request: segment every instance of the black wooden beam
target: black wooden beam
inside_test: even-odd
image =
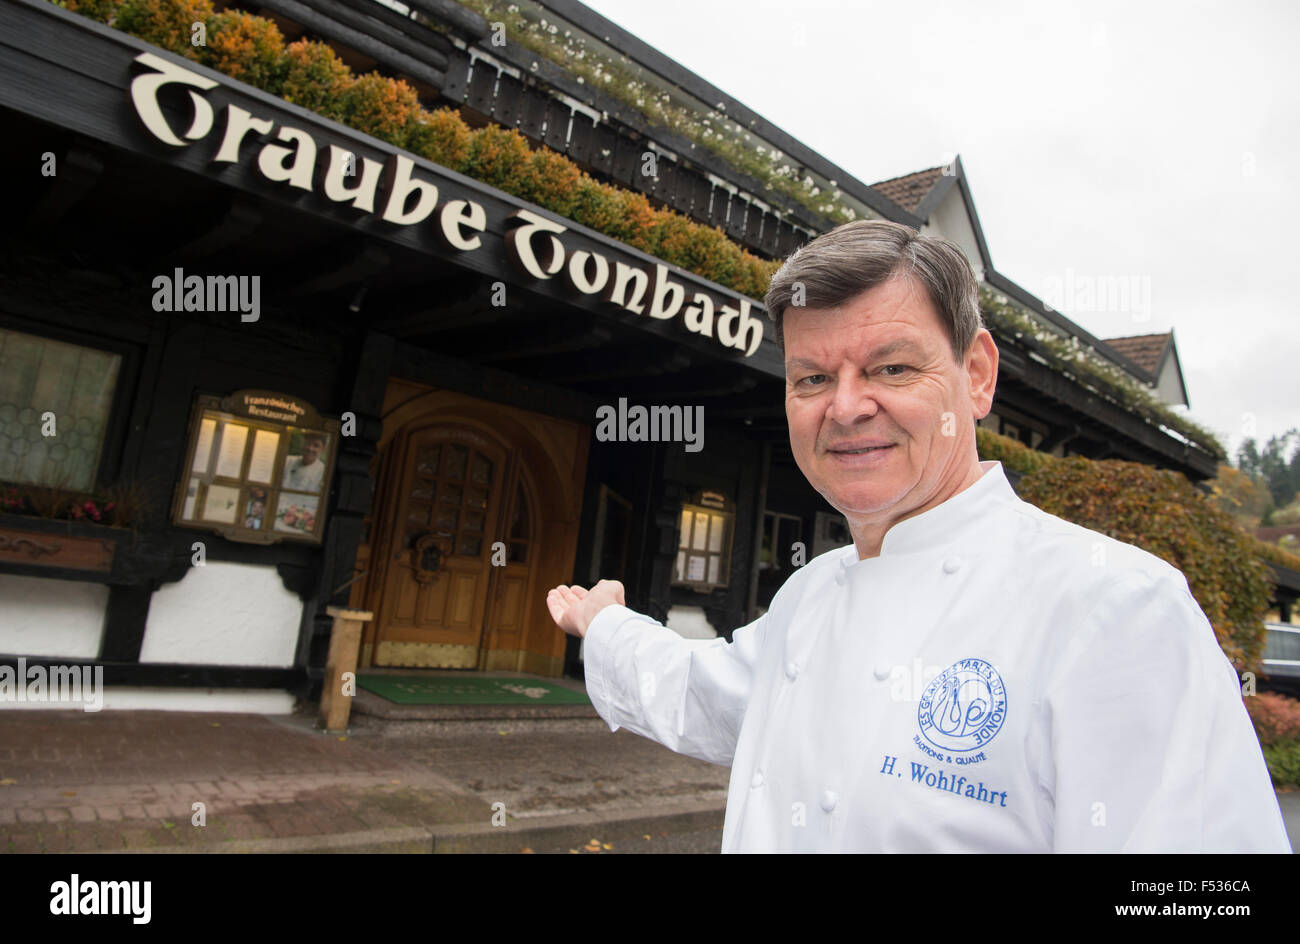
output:
[[[283,270],[278,279],[283,294],[292,297],[302,297],[325,293],[365,283],[389,267],[392,261],[388,250],[379,246],[348,239],[331,251],[300,258]]]
[[[47,189],[28,214],[25,228],[35,231],[47,231],[57,224],[71,208],[81,201],[93,188],[102,175],[104,165],[100,158],[87,150],[73,146],[62,156],[55,155],[54,177],[43,178],[48,181]]]
[[[477,40],[487,36],[489,29],[487,21],[480,15],[453,0],[405,0],[405,5],[424,14],[437,22],[447,25],[455,32],[472,40]]]
[[[609,328],[588,323],[578,330],[563,334],[559,333],[554,326],[546,325],[529,332],[516,334],[511,338],[512,344],[508,349],[496,344],[494,350],[488,350],[477,355],[476,359],[483,363],[500,363],[526,361],[555,354],[576,351],[588,351],[600,347],[609,342],[612,336]]]
[[[174,255],[180,259],[205,259],[238,245],[257,229],[263,222],[263,214],[252,202],[245,199],[236,199],[228,207],[221,219],[205,231],[191,240],[175,248]]]
[[[539,374],[545,380],[567,383],[589,383],[603,381],[621,381],[633,375],[653,376],[682,371],[692,366],[694,362],[687,353],[679,349],[664,349],[657,352],[648,351],[642,346],[637,348],[605,353],[596,359],[586,355],[550,359]]]
[[[660,379],[647,377],[643,378],[630,378],[625,382],[619,384],[618,395],[627,397],[629,401],[650,402],[657,404],[691,404],[686,402],[729,396],[748,391],[757,386],[757,380],[751,375],[738,373],[730,376],[713,368],[705,368]]]
[[[343,22],[337,17],[342,14],[358,16],[342,8],[332,8],[335,17],[327,16],[296,0],[256,0],[259,6],[300,24],[308,30],[352,48],[387,66],[440,90],[445,83],[445,71],[430,66]]]
[[[434,69],[445,77],[448,63],[446,54],[417,40],[404,30],[382,21],[374,8],[386,9],[367,0],[366,6],[356,10],[347,0],[302,0],[305,4],[343,24],[381,41],[392,49],[409,56],[415,61]],[[407,19],[413,29],[421,29],[433,36],[438,35]],[[391,11],[400,20],[406,19]],[[442,45],[451,45],[444,40]]]
[[[111,586],[109,593],[109,599],[106,609],[104,635],[100,659],[111,662],[138,663],[145,632],[148,612],[153,590],[152,586]]]
[[[549,414],[588,424],[593,423],[598,402],[585,393],[525,378],[487,366],[473,364],[445,355],[400,342],[393,356],[392,375],[432,386],[453,390],[483,399],[535,411],[540,404],[545,404]]]
[[[442,57],[441,64],[436,67],[443,71],[447,70],[449,57],[453,54],[455,47],[446,36],[431,29],[412,17],[404,15],[375,0],[338,0],[347,6],[398,30],[415,43],[417,49],[433,50]]]

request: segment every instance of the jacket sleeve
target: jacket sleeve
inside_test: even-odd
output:
[[[1188,589],[1185,577],[1176,571],[1151,576],[1141,572],[1128,573],[1103,591],[1068,646],[1042,697],[1051,750],[1041,786],[1052,797],[1055,852],[1291,852],[1276,795],[1233,668],[1217,642],[1213,628]]]
[[[621,726],[680,753],[721,765],[730,765],[735,752],[740,727],[752,690],[754,669],[768,615],[734,632],[732,640],[688,640],[650,618],[621,605],[610,605],[601,610],[589,625],[585,638],[584,657],[587,691],[597,711],[614,732]]]

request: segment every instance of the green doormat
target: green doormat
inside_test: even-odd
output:
[[[591,704],[586,694],[542,680],[527,678],[448,677],[443,676],[425,677],[364,674],[357,677],[358,686],[398,704]]]

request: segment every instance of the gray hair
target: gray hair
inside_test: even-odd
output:
[[[774,321],[777,344],[783,348],[783,315],[797,299],[801,306],[823,308],[838,306],[899,274],[909,275],[922,284],[946,329],[955,360],[960,364],[983,325],[979,308],[977,280],[963,251],[947,239],[922,235],[902,224],[880,220],[864,220],[843,224],[811,241],[792,253],[773,277],[763,303]]]

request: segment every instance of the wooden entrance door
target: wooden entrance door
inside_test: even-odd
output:
[[[376,614],[362,636],[361,666],[398,666],[516,671],[555,676],[562,674],[567,637],[552,622],[545,601],[545,588],[573,581],[591,428],[583,424],[390,377],[383,408],[384,433],[372,467],[376,489],[375,503],[363,524],[350,605]]]
[[[485,614],[492,582],[492,546],[507,509],[510,454],[502,445],[468,425],[446,424],[413,429],[393,445],[399,462],[399,478],[389,505],[386,535],[381,547],[385,572],[376,628],[375,665],[415,665],[476,668],[484,643]]]

